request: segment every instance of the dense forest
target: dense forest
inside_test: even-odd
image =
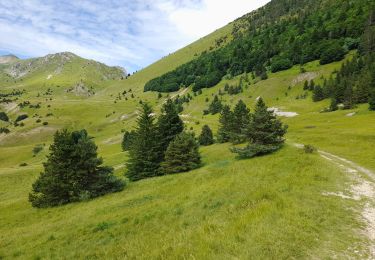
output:
[[[370,110],[375,110],[375,10],[372,10],[369,17],[368,22],[361,40],[358,53],[350,60],[344,63],[339,71],[333,73],[328,79],[324,79],[323,86],[316,85],[312,82],[305,82],[305,89],[309,89],[313,91],[313,101],[320,101],[329,98],[331,99],[331,104],[328,111],[336,111],[341,104],[343,109],[352,109],[356,104],[369,103]]]
[[[293,0],[285,0],[281,1],[271,1],[268,5],[237,20],[233,27],[233,40],[224,47],[203,53],[196,59],[183,65],[172,71],[147,82],[144,88],[145,91],[174,92],[182,87],[192,85],[194,91],[216,85],[226,75],[235,76],[247,72],[251,72],[263,79],[267,78],[267,71],[275,72],[287,69],[296,64],[300,64],[319,59],[321,64],[325,64],[343,59],[344,55],[350,51],[359,47],[360,39],[364,32],[366,23],[371,9],[372,1],[368,0],[349,1],[345,0],[303,0],[299,1]]]

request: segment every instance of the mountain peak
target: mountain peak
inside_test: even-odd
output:
[[[12,54],[10,54],[6,55],[0,56],[0,64],[10,63],[18,61],[19,59],[18,57]]]

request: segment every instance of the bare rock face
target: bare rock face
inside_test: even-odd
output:
[[[77,96],[85,97],[89,97],[95,94],[93,88],[88,88],[84,83],[80,82],[81,83],[78,83],[72,87],[66,90],[67,93],[72,93],[76,95]]]
[[[0,56],[0,64],[6,64],[15,62],[19,60],[20,59],[16,56],[11,54],[9,55]]]

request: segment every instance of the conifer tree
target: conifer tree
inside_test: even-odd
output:
[[[97,147],[85,130],[70,132],[64,130],[55,133],[54,138],[54,142],[50,147],[51,152],[44,164],[44,170],[32,186],[32,191],[29,195],[29,200],[34,207],[44,207],[55,206],[97,197],[107,193],[119,191],[123,189],[124,183],[113,175],[113,168],[100,165],[103,163],[102,159],[97,157]]]
[[[239,100],[239,101],[236,105],[233,112],[233,122],[231,138],[230,142],[239,143],[244,142],[246,139],[246,131],[250,122],[250,111],[242,100]]]
[[[208,125],[204,125],[202,129],[201,133],[199,137],[199,141],[200,145],[208,146],[209,145],[213,144],[214,142],[212,130],[210,129]]]
[[[287,126],[283,126],[280,120],[276,118],[272,111],[268,111],[266,105],[261,97],[257,102],[254,114],[252,115],[252,119],[247,130],[247,138],[249,142],[248,146],[244,148],[233,148],[232,152],[238,153],[240,158],[248,158],[273,152],[281,148],[281,147],[284,142],[283,136],[284,136],[287,130]]]
[[[7,122],[9,121],[9,118],[5,112],[0,112],[0,120]]]
[[[218,142],[223,143],[230,141],[232,132],[234,119],[233,114],[228,105],[225,105],[222,110],[220,115],[219,122],[220,124],[218,132],[218,136],[217,138]]]
[[[165,154],[165,160],[162,164],[162,169],[165,174],[171,174],[189,171],[195,169],[199,167],[201,163],[201,159],[199,151],[199,147],[198,143],[195,139],[193,134],[184,132],[182,132],[170,143],[167,150]]]
[[[158,119],[157,127],[158,135],[158,140],[160,144],[159,149],[159,156],[160,154],[159,160],[161,163],[164,159],[164,154],[167,149],[170,142],[174,139],[176,135],[180,134],[184,130],[184,126],[183,122],[179,116],[178,108],[170,98],[164,104],[161,110],[161,114]]]
[[[124,134],[122,144],[121,144],[123,152],[124,151],[129,151],[134,140],[136,134],[135,131],[126,131]]]
[[[137,127],[135,131],[135,136],[134,141],[129,152],[129,159],[127,165],[127,172],[126,174],[131,181],[135,181],[150,177],[152,177],[160,175],[159,169],[160,165],[160,143],[158,140],[158,136],[157,127],[155,123],[152,109],[146,102],[142,107],[141,115],[137,118]]]
[[[316,85],[318,86],[315,86],[313,93],[313,101],[316,102],[323,100],[325,97],[324,98],[324,93],[322,87],[320,85]]]
[[[208,111],[213,115],[221,112],[223,106],[217,95],[215,95],[214,99],[210,105],[209,106]]]
[[[375,89],[373,89],[370,95],[369,102],[369,110],[374,111],[375,111]]]

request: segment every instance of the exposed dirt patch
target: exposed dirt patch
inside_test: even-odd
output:
[[[322,193],[323,195],[330,196],[337,196],[346,199],[352,199],[358,201],[358,203],[362,203],[362,209],[360,213],[362,220],[365,224],[365,228],[362,233],[370,240],[369,249],[370,259],[375,259],[375,182],[375,174],[374,172],[351,161],[333,154],[324,151],[318,150],[318,152],[322,157],[338,166],[344,172],[350,175],[354,183],[344,192],[335,193],[329,192]],[[299,144],[295,144],[295,146],[300,148],[304,145]]]
[[[289,112],[283,111],[279,108],[274,107],[270,107],[269,109],[268,107],[268,111],[273,111],[273,112],[276,116],[285,117],[294,117],[299,115],[298,113],[294,112]]]
[[[8,113],[14,113],[19,111],[19,109],[18,104],[14,102],[9,102],[11,103],[2,103],[1,105],[7,114]]]
[[[292,86],[294,86],[302,82],[309,81],[313,80],[314,79],[319,76],[319,73],[315,72],[307,72],[302,74],[301,74],[296,77],[292,82]]]

